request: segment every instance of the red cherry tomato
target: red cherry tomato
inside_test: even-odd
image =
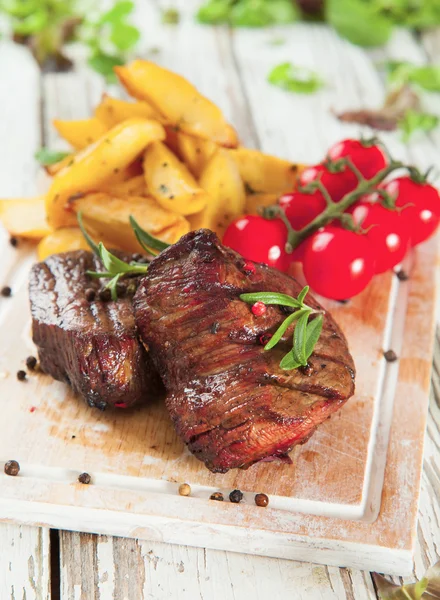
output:
[[[311,194],[307,194],[298,192],[294,192],[281,196],[278,202],[281,208],[283,208],[288,219],[293,229],[297,231],[301,230],[318,216],[326,207],[326,202],[321,192],[318,190]],[[290,256],[293,261],[302,261],[305,247],[304,241],[301,245],[296,248]]]
[[[334,161],[346,157],[350,158],[353,163],[366,179],[370,179],[387,165],[387,159],[384,153],[380,147],[376,145],[364,145],[361,140],[347,139],[333,145],[328,152],[328,158]]]
[[[287,271],[292,258],[285,251],[285,247],[287,240],[287,230],[285,225],[280,219],[268,220],[260,216],[249,215],[241,217],[230,224],[227,229],[224,235],[223,240],[224,245],[231,248],[240,254],[245,258],[253,261],[263,263],[276,268],[282,271]]]
[[[365,289],[375,273],[375,262],[373,253],[369,241],[363,236],[334,225],[328,225],[317,232],[307,240],[303,264],[305,278],[314,291],[327,298],[338,300],[351,298]]]
[[[401,212],[386,209],[378,202],[372,203],[371,199],[366,199],[356,204],[350,211],[356,224],[361,225],[363,229],[367,230],[366,237],[370,243],[376,264],[376,273],[382,273],[393,268],[402,261],[410,245],[410,230],[406,221]]]
[[[336,202],[340,201],[344,195],[356,187],[357,183],[356,177],[351,173],[345,173],[341,172],[335,173],[331,172],[322,164],[307,167],[301,174],[299,180],[299,186],[303,187],[312,182],[319,179],[330,194],[331,198]]]
[[[382,186],[392,197],[396,197],[396,206],[401,207],[407,207],[401,213],[407,224],[410,229],[411,235],[411,245],[416,246],[430,237],[436,230],[440,221],[440,197],[437,189],[427,183],[419,183],[415,182],[409,177],[399,177]]]

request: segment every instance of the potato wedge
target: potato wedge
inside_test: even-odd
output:
[[[177,153],[195,177],[199,178],[203,170],[206,166],[208,162],[215,152],[218,146],[214,143],[209,141],[200,139],[181,132],[177,133]]]
[[[102,190],[112,194],[119,197],[132,196],[147,196],[146,189],[146,185],[144,175],[138,175],[125,181],[118,183],[110,183],[103,185]]]
[[[160,142],[154,142],[146,150],[143,164],[148,194],[154,197],[163,208],[184,215],[194,214],[202,210],[208,202],[208,195],[200,186],[187,168],[171,151],[166,145]]]
[[[95,142],[107,132],[109,127],[101,121],[95,117],[83,120],[64,120],[54,119],[53,124],[59,135],[71,145],[75,149],[80,150]]]
[[[209,193],[210,199],[205,209],[190,218],[191,229],[207,228],[216,232],[221,239],[225,230],[231,221],[243,214],[246,200],[245,189],[237,164],[226,150],[219,148],[208,163],[199,180],[200,185]]]
[[[71,166],[73,164],[75,155],[74,153],[67,155],[67,156],[61,160],[53,164],[44,166],[44,168],[47,174],[53,177],[54,176],[67,166]]]
[[[227,147],[236,147],[238,143],[237,133],[226,121],[221,111],[215,104],[199,93],[195,87],[184,78],[177,74],[149,61],[138,59],[125,66],[115,67],[115,72],[128,93],[139,100],[147,101],[167,119],[170,124],[189,134],[206,139]]]
[[[146,119],[159,120],[160,114],[148,103],[144,101],[132,102],[112,97],[104,93],[100,103],[95,109],[94,113],[96,118],[104,124],[107,128],[111,128],[120,123],[128,119],[135,118],[142,118]]]
[[[114,175],[115,168],[121,170],[129,166],[149,143],[165,138],[165,131],[161,124],[154,121],[138,119],[130,119],[114,127],[94,144],[75,155],[73,163],[61,171],[55,176],[46,198],[46,206],[49,224],[55,228],[76,226],[76,216],[68,210],[68,200],[71,195],[82,194],[99,188]]]
[[[79,228],[71,227],[73,228],[64,228],[57,230],[51,232],[38,243],[37,252],[39,260],[44,260],[49,256],[53,254],[81,249],[88,250],[89,248],[86,241]]]
[[[242,178],[249,192],[274,193],[281,194],[292,190],[296,183],[299,173],[304,169],[304,165],[293,163],[258,151],[241,147],[230,151],[231,155],[237,163]]]
[[[280,195],[275,193],[255,193],[246,195],[245,213],[251,215],[257,215],[259,214],[258,210],[260,207],[264,207],[272,205],[276,203]]]
[[[13,236],[21,237],[34,240],[39,240],[49,234],[51,230],[47,222],[44,195],[32,198],[0,199],[0,220],[9,233]]]
[[[104,193],[96,194],[90,194],[72,201],[71,205],[74,211],[81,211],[84,223],[92,236],[97,239],[104,237],[109,245],[133,252],[140,252],[141,248],[130,225],[129,220],[130,215],[134,216],[141,227],[156,237],[169,243],[174,243],[183,235],[189,231],[189,222],[182,216],[163,209],[152,197],[118,197]]]

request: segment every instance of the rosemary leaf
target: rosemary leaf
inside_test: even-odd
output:
[[[303,310],[298,310],[287,317],[280,326],[269,341],[264,348],[265,350],[269,350],[273,348],[280,341],[287,330],[292,323],[303,315],[305,311]]]
[[[316,344],[321,334],[323,325],[323,315],[318,315],[317,317],[308,323],[306,333],[305,355],[307,361],[313,352]]]
[[[293,308],[302,308],[302,304],[296,299],[288,295],[274,292],[259,292],[255,293],[249,293],[241,294],[240,297],[241,300],[247,303],[263,302],[264,304],[271,305],[280,305]]]

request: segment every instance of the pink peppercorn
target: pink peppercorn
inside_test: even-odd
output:
[[[258,317],[259,316],[261,316],[265,314],[267,310],[267,306],[262,302],[259,301],[254,304],[253,305],[251,309],[253,314]]]
[[[256,268],[253,262],[248,261],[247,260],[243,266],[244,271],[250,274],[252,274],[256,272]]]
[[[261,345],[265,346],[270,340],[273,336],[269,333],[265,333],[259,337],[259,341]]]

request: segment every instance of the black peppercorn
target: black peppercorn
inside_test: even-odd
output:
[[[260,493],[255,496],[255,504],[260,507],[267,507],[269,503],[269,499],[267,495],[262,493]]]
[[[87,301],[90,302],[94,301],[96,297],[96,293],[94,289],[92,288],[87,288],[85,292],[85,296]]]
[[[34,370],[37,364],[37,359],[33,356],[28,356],[26,360],[26,365],[29,370]]]
[[[396,354],[393,350],[389,350],[385,352],[384,353],[384,357],[387,362],[393,362],[397,361],[398,358]]]
[[[79,482],[83,484],[88,485],[91,483],[91,476],[87,473],[83,473],[79,475],[78,480]]]
[[[117,296],[121,298],[125,296],[127,292],[127,284],[123,282],[118,282],[116,288],[117,292]]]
[[[6,475],[13,476],[17,476],[20,470],[20,466],[18,462],[14,460],[10,460],[4,464],[4,471]]]
[[[397,276],[399,280],[403,282],[408,280],[409,278],[409,276],[407,272],[403,270],[400,270],[396,272],[396,276]]]
[[[12,293],[12,291],[11,287],[7,286],[4,286],[1,290],[1,292],[0,292],[3,297],[10,297]]]
[[[111,291],[107,288],[103,288],[105,289],[100,290],[99,295],[99,299],[103,302],[107,302],[111,300]]]
[[[235,503],[240,503],[243,498],[243,494],[240,490],[236,489],[237,490],[233,490],[229,495],[229,498],[230,502]]]
[[[17,371],[17,379],[20,381],[25,381],[27,376],[25,371],[24,370],[21,370]]]
[[[9,242],[12,247],[17,247],[18,245],[18,239],[16,238],[17,237],[11,236]]]
[[[220,492],[214,492],[210,497],[211,500],[219,501],[223,501],[224,499],[223,494]]]

